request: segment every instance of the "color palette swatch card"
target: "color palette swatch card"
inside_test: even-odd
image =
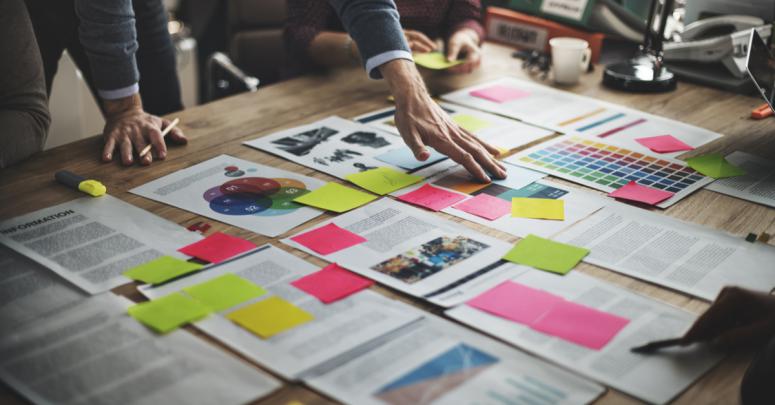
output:
[[[330,211],[340,213],[348,211],[366,204],[374,200],[378,197],[333,182],[329,182],[323,186],[293,200],[295,202]]]
[[[563,301],[555,306],[538,320],[530,325],[532,329],[581,345],[594,350],[600,350],[612,339],[629,323],[628,319],[592,308],[567,301]]]
[[[216,232],[208,237],[179,249],[181,253],[212,263],[220,263],[237,255],[253,249],[257,246],[254,243],[238,237],[219,232]]]
[[[425,184],[417,189],[408,193],[398,196],[399,200],[435,211],[440,211],[468,197],[467,196],[451,192],[428,184]]]
[[[327,304],[338,301],[373,285],[373,281],[348,271],[333,263],[319,271],[303,277],[292,282],[291,285],[317,298],[322,302]]]
[[[311,321],[314,319],[314,315],[279,297],[273,296],[250,305],[246,306],[228,314],[227,318],[260,337],[266,339]]]
[[[560,220],[565,220],[565,211],[564,200],[560,199],[534,198],[527,198],[520,197],[516,198],[512,198],[512,217],[528,218],[535,219]]]
[[[129,315],[150,328],[160,333],[167,333],[176,329],[186,324],[206,317],[210,312],[209,308],[193,299],[185,296],[180,293],[175,293],[146,302],[139,303],[128,308]]]
[[[640,185],[632,180],[631,182],[608,194],[610,197],[632,201],[645,203],[651,205],[655,205],[673,196],[673,193]]]
[[[676,138],[671,135],[663,135],[659,136],[637,138],[634,140],[655,152],[660,153],[668,153],[682,151],[689,151],[695,148]]]
[[[225,273],[225,274],[202,283],[187,287],[183,289],[185,293],[214,311],[222,311],[263,295],[267,293],[265,289],[233,273]]]
[[[494,85],[492,86],[478,89],[470,92],[470,95],[476,97],[499,103],[504,103],[529,96],[529,92],[516,88],[504,85]]]
[[[531,234],[519,241],[503,258],[514,263],[530,266],[538,269],[561,274],[566,274],[571,270],[589,253],[588,249],[557,242],[536,236]]]
[[[203,266],[199,264],[186,261],[168,256],[162,256],[149,262],[139,265],[128,270],[123,275],[134,280],[153,285],[160,284],[183,275],[200,270]]]
[[[388,167],[377,168],[358,173],[347,175],[345,179],[363,188],[376,194],[383,195],[399,190],[408,186],[422,181],[423,177],[404,173]]]
[[[705,155],[686,159],[686,163],[692,168],[705,175],[716,179],[740,176],[747,174],[743,169],[737,167],[728,162],[721,154],[715,153]]]
[[[453,208],[490,220],[495,220],[507,214],[511,211],[511,204],[503,199],[486,194],[479,194],[453,206]]]
[[[295,236],[290,239],[322,255],[327,255],[356,245],[368,241],[359,235],[342,228],[333,223],[329,224]]]
[[[468,305],[503,318],[524,324],[529,325],[538,320],[558,303],[565,300],[561,297],[511,281],[506,281],[474,298],[466,303]]]

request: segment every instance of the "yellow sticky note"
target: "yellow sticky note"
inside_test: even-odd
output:
[[[139,265],[128,270],[123,275],[131,279],[154,285],[162,283],[174,278],[202,269],[202,265],[182,260],[168,256],[162,256],[149,262]]]
[[[358,173],[346,176],[347,180],[367,190],[380,195],[384,195],[422,181],[424,178],[420,176],[407,174],[388,167],[381,167]]]
[[[306,194],[294,199],[295,202],[327,210],[339,213],[345,212],[368,203],[376,199],[378,197],[335,183],[328,183],[323,186]]]
[[[160,333],[166,333],[186,324],[205,317],[210,313],[209,309],[200,303],[178,292],[150,301],[137,304],[128,308],[128,313],[138,321]]]
[[[538,219],[564,220],[564,200],[558,199],[530,198],[523,198],[512,198],[512,217],[516,217]]]
[[[231,273],[227,273],[220,276],[199,284],[187,287],[183,289],[187,294],[215,311],[222,311],[252,299],[266,294],[266,290],[250,281]]]
[[[492,126],[492,123],[475,116],[467,114],[457,114],[452,116],[453,121],[461,127],[469,132],[474,133]]]
[[[242,308],[229,314],[227,318],[262,338],[266,339],[290,329],[310,321],[314,319],[314,316],[291,303],[277,296],[273,296],[266,299]]]
[[[425,68],[435,70],[443,70],[464,63],[462,60],[448,61],[445,55],[440,52],[430,52],[426,53],[414,53],[413,58],[416,64]]]

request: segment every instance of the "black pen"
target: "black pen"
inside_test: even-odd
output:
[[[669,339],[650,342],[644,345],[636,347],[631,348],[630,351],[634,353],[647,354],[652,353],[663,348],[687,344],[683,338],[672,338],[674,339]]]

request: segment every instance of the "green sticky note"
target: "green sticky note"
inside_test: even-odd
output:
[[[196,271],[204,267],[199,264],[189,262],[169,256],[163,256],[130,269],[122,274],[131,279],[154,285],[162,283],[174,278]]]
[[[214,311],[222,311],[254,298],[259,297],[267,293],[265,289],[247,280],[232,273],[227,273],[203,283],[184,288],[183,291],[196,300],[205,305]]]
[[[463,60],[449,61],[443,53],[439,52],[430,52],[426,53],[414,53],[413,58],[416,64],[425,68],[435,70],[442,70],[465,63]]]
[[[141,303],[128,308],[128,313],[138,321],[160,333],[166,333],[186,324],[201,319],[208,315],[210,311],[207,307],[191,298],[185,296],[178,292],[150,301]]]
[[[328,183],[323,186],[304,195],[297,198],[293,201],[303,204],[335,212],[340,213],[348,211],[368,203],[376,199],[378,197],[335,183]]]
[[[358,173],[346,176],[347,180],[367,190],[380,195],[384,195],[422,181],[424,178],[420,176],[407,174],[388,167],[381,167]]]
[[[704,175],[716,179],[745,175],[747,173],[742,169],[731,164],[721,155],[717,153],[712,153],[705,155],[686,159],[687,165]]]
[[[543,270],[562,274],[566,274],[572,269],[589,253],[588,249],[557,242],[530,234],[519,242],[502,258],[515,263],[526,265]]]
[[[453,121],[456,123],[462,128],[470,132],[475,133],[481,130],[492,126],[492,123],[475,116],[466,114],[458,114],[452,116]]]
[[[313,320],[314,316],[306,311],[283,299],[277,296],[273,296],[266,299],[239,309],[229,314],[227,318],[264,339],[266,339],[290,329]]]

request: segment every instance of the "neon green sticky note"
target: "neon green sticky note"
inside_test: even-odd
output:
[[[199,284],[187,287],[182,289],[191,297],[215,311],[222,311],[252,299],[266,294],[266,290],[250,281],[231,273],[227,273],[218,277]]]
[[[703,175],[717,179],[744,175],[747,173],[742,169],[731,164],[721,155],[717,153],[712,153],[705,155],[686,159],[686,164]]]
[[[442,70],[465,63],[462,60],[448,61],[445,55],[440,52],[430,52],[426,53],[414,53],[412,56],[416,64],[425,68],[435,70]]]
[[[160,333],[166,333],[186,324],[203,318],[209,314],[210,310],[202,304],[178,292],[151,301],[140,303],[128,308],[128,313],[138,321]]]
[[[452,120],[456,123],[462,128],[472,133],[475,133],[481,130],[492,126],[492,123],[475,116],[467,114],[457,114],[452,116]]]
[[[332,182],[310,192],[297,198],[293,201],[303,204],[339,213],[345,212],[368,203],[376,199],[378,197]]]
[[[347,180],[367,190],[380,195],[384,195],[422,181],[424,178],[420,176],[407,174],[388,167],[381,167],[358,173],[346,176]]]
[[[526,265],[543,270],[561,274],[565,274],[575,267],[590,251],[584,248],[557,242],[536,236],[531,234],[519,241],[503,258],[514,263]]]
[[[315,319],[313,315],[289,302],[277,296],[273,296],[266,299],[239,309],[229,314],[227,317],[234,322],[262,338],[266,339],[290,329]]]
[[[512,217],[516,217],[536,219],[564,220],[564,200],[556,199],[534,198],[512,198]]]
[[[154,285],[162,283],[174,278],[196,271],[204,267],[199,264],[189,262],[168,256],[162,256],[151,261],[132,268],[122,274],[131,279]]]

